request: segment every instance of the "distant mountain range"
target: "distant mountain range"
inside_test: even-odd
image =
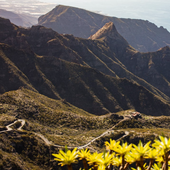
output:
[[[29,27],[38,23],[38,22],[37,18],[31,15],[25,14],[24,13],[20,14],[13,12],[2,9],[0,9],[0,17],[7,18],[13,23],[19,26],[25,27]]]
[[[32,25],[36,25],[38,22],[38,17],[46,13],[50,10],[56,6],[56,4],[51,3],[47,3],[36,0],[24,0],[24,2],[21,0],[2,0],[4,1],[0,1],[0,17],[6,18],[10,19],[11,22],[19,26],[26,27],[31,27]]]
[[[11,22],[19,26],[29,27],[38,23],[40,25],[51,28],[59,33],[66,34],[72,34],[77,37],[87,38],[94,34],[98,30],[108,22],[113,22],[116,28],[121,35],[127,40],[129,44],[137,50],[141,52],[152,52],[157,50],[165,46],[170,46],[170,33],[166,29],[162,27],[158,28],[155,24],[151,23],[148,21],[133,19],[125,19],[113,17],[106,16],[102,15],[82,9],[66,6],[61,5],[57,6],[51,11],[44,15],[39,18],[39,21],[36,20],[38,16],[42,15],[43,11],[47,11],[51,9],[55,4],[50,4],[40,3],[37,1],[31,4],[29,1],[21,5],[21,10],[18,9],[20,8],[16,5],[22,3],[17,1],[16,0],[16,4],[13,4],[13,8],[10,7],[10,3],[8,4],[10,9],[14,10],[16,8],[16,12],[4,10],[6,9],[0,9],[0,16],[6,18],[10,19]],[[26,14],[23,9],[24,9],[28,12]],[[19,14],[17,11],[21,11]]]
[[[155,24],[151,23],[148,21],[133,19],[125,19],[113,17],[106,16],[102,15],[82,9],[68,6],[59,5],[45,15],[41,16],[38,20],[39,25],[42,25],[46,27],[51,28],[59,33],[72,34],[77,37],[87,38],[94,34],[98,30],[107,23],[111,21],[116,27],[118,31],[128,42],[132,46],[137,50],[141,52],[150,52],[155,51],[165,46],[170,46],[170,33],[166,29],[162,27],[158,28]]]
[[[50,3],[42,2],[38,0],[11,0],[13,1],[9,0],[1,0],[0,3],[0,9],[5,9],[3,10],[11,11],[18,14],[22,13],[26,14],[31,15],[37,18],[42,15],[46,13],[56,6],[56,4]]]

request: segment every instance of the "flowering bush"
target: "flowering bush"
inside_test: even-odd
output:
[[[61,166],[67,165],[68,166],[68,170],[72,170],[72,168],[71,164],[73,163],[77,163],[79,159],[83,161],[84,169],[88,170],[88,166],[95,170],[109,170],[113,169],[113,165],[119,167],[119,170],[126,170],[129,165],[133,163],[137,164],[136,165],[136,170],[168,170],[168,162],[170,159],[170,153],[169,155],[170,147],[170,140],[165,137],[161,136],[160,135],[158,140],[157,138],[152,145],[151,142],[146,143],[145,145],[140,141],[138,145],[130,144],[129,146],[126,142],[121,144],[120,143],[110,139],[110,142],[105,142],[106,148],[109,152],[99,153],[95,152],[91,154],[89,149],[83,150],[85,149],[78,151],[76,147],[73,151],[67,150],[64,153],[61,149],[58,154],[53,154],[55,160],[59,161],[59,164],[61,164]],[[149,160],[149,164],[145,163],[148,162],[148,161],[145,160]],[[132,170],[135,170],[135,168],[132,168]]]

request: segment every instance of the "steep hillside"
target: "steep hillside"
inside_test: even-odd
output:
[[[0,17],[6,18],[8,19],[13,23],[19,26],[28,27],[32,26],[33,25],[37,24],[38,20],[36,17],[29,15],[22,13],[24,14],[20,14],[13,12],[2,9],[0,9]]]
[[[23,50],[17,50],[7,45],[1,44],[1,70],[2,80],[1,85],[2,93],[9,90],[14,90],[20,87],[26,87],[34,91],[38,91],[40,93],[55,99],[64,99],[74,105],[93,114],[102,115],[111,112],[116,112],[122,110],[135,109],[146,114],[156,114],[155,111],[159,115],[168,115],[169,113],[168,109],[169,107],[168,103],[160,97],[156,96],[141,86],[131,82],[126,79],[115,78],[101,73],[94,69],[89,67],[69,62],[53,57],[38,56],[33,53],[29,51]],[[8,77],[4,76],[7,71]]]
[[[2,36],[1,42],[7,43],[19,49],[23,49],[27,51],[31,50],[40,56],[49,56],[62,59],[89,67],[94,68],[104,73],[115,77],[126,78],[130,80],[134,81],[144,86],[149,90],[160,97],[169,100],[167,96],[153,86],[148,83],[127,70],[125,66],[121,63],[117,57],[120,57],[128,54],[130,57],[138,52],[129,46],[125,39],[119,35],[111,22],[106,27],[106,31],[108,35],[114,34],[114,36],[104,36],[104,41],[100,40],[96,40],[76,38],[70,35],[61,35],[54,31],[46,28],[42,26],[33,26],[32,28],[28,29],[19,28],[9,22],[9,20],[4,20],[2,19],[1,23],[5,29],[0,29],[0,33]],[[51,88],[44,93],[54,97],[51,93]],[[37,88],[41,89],[40,83],[36,83]],[[53,88],[52,93],[56,90]],[[54,87],[52,86],[47,86],[47,87]]]
[[[120,35],[116,34],[116,31],[114,26],[113,23],[108,23],[104,26],[98,31],[93,35],[89,38],[95,40],[101,40],[105,42],[116,55],[116,56],[119,60],[125,67],[128,70],[135,75],[145,80],[164,93],[169,96],[170,96],[170,92],[169,85],[170,79],[168,73],[170,62],[169,60],[170,56],[170,49],[168,46],[161,49],[155,52],[145,53],[140,53],[133,50],[128,44]],[[139,83],[143,85],[141,82]]]
[[[0,164],[0,168],[3,169],[28,170],[46,170],[50,169],[53,170],[60,169],[57,163],[52,156],[52,153],[58,153],[58,149],[64,149],[65,145],[67,145],[69,149],[76,147],[80,148],[84,146],[92,151],[104,151],[105,147],[104,142],[111,139],[128,141],[130,143],[138,144],[139,140],[145,143],[149,140],[154,140],[159,135],[164,133],[169,137],[170,135],[169,116],[154,117],[143,115],[141,119],[128,118],[131,111],[123,111],[116,114],[110,114],[102,116],[94,116],[78,108],[63,100],[57,100],[51,99],[45,96],[27,89],[22,88],[18,90],[7,92],[0,96]],[[76,170],[83,166],[79,164],[73,167]],[[61,170],[65,170],[67,168],[62,166]],[[21,120],[23,124],[21,128]]]
[[[167,30],[162,27],[158,28],[155,24],[151,23],[148,21],[132,19],[125,19],[113,17],[110,17],[91,12],[86,10],[67,6],[59,5],[49,12],[38,19],[38,24],[51,28],[56,31],[63,34],[72,34],[77,37],[87,38],[92,35],[108,22],[113,22],[116,27],[118,31],[128,42],[131,45],[137,50],[142,52],[155,51],[164,46],[170,45],[170,34]]]
[[[0,96],[0,114],[5,116],[6,115],[16,118],[25,119],[33,123],[37,123],[44,126],[48,127],[57,128],[62,128],[66,127],[84,130],[94,129],[101,128],[108,128],[112,127],[112,124],[116,123],[124,117],[119,116],[112,113],[107,115],[101,116],[96,116],[87,112],[82,109],[76,107],[71,104],[64,99],[58,100],[52,99],[33,91],[24,88],[20,88],[22,89],[7,92]],[[3,126],[7,123],[4,118]],[[111,118],[115,116],[115,120]],[[29,128],[27,126],[27,131]]]
[[[26,87],[31,90],[36,91],[29,81],[28,77],[14,64],[16,63],[14,63],[7,57],[6,56],[3,52],[1,47],[0,48],[0,92],[1,94],[7,91],[19,89],[17,88],[22,87]],[[5,48],[10,49],[6,45]],[[0,46],[4,46],[3,44],[0,44]],[[17,54],[18,53],[14,54],[17,55]]]
[[[48,170],[50,166],[51,168],[52,163],[50,161],[51,154],[49,146],[47,146],[43,143],[41,139],[37,139],[37,137],[31,133],[27,132],[23,132],[11,131],[12,132],[0,133],[1,142],[0,140],[0,168],[5,170],[5,169],[26,170],[33,170],[31,169],[38,170]],[[54,165],[55,169],[56,168],[58,166]]]
[[[122,63],[126,66],[127,70],[131,71],[134,74],[142,78],[167,95],[170,96],[170,87],[169,89],[170,81],[169,71],[170,61],[170,47],[167,46],[155,52],[151,53],[137,53],[134,55],[133,56],[127,55],[123,57],[119,58]]]

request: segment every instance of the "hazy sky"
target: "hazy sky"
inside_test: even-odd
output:
[[[149,20],[149,21],[154,23],[158,26],[162,26],[166,28],[170,31],[170,1],[168,0],[84,0],[86,1],[80,0],[39,0],[39,1],[65,5],[73,6],[83,8],[88,10],[101,12],[102,14],[123,18],[127,18],[140,19]]]

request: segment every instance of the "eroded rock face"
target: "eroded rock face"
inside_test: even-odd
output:
[[[96,39],[101,39],[106,37],[115,38],[119,36],[119,35],[113,23],[114,22],[111,22],[107,23],[100,29],[94,34],[89,38],[93,40]]]

